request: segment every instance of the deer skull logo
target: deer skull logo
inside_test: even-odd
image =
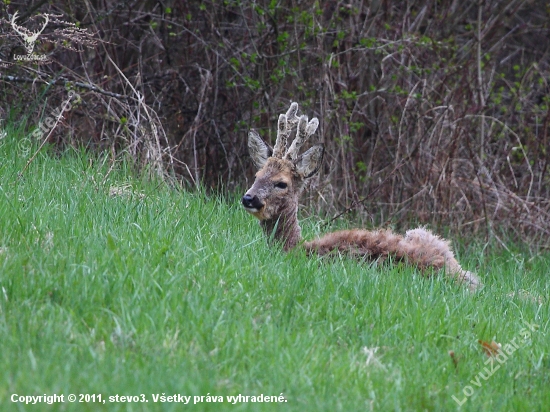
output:
[[[28,56],[32,54],[34,49],[35,43],[39,35],[42,33],[49,21],[49,17],[46,13],[44,16],[45,21],[41,29],[37,32],[33,32],[24,27],[17,25],[16,21],[18,13],[17,10],[12,17],[11,22],[10,20],[11,25],[16,32],[21,36],[24,41]]]

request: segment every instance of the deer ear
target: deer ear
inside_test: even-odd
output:
[[[264,166],[268,158],[272,156],[273,152],[272,148],[262,140],[258,133],[254,130],[250,130],[248,137],[248,145],[249,153],[256,167],[260,169]]]
[[[298,173],[304,177],[302,178],[308,178],[314,175],[319,169],[322,163],[323,158],[324,154],[324,149],[323,145],[315,145],[308,150],[303,154],[295,161],[295,165]]]

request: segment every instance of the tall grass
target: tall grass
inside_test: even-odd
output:
[[[160,182],[137,178],[123,162],[112,168],[108,161],[71,150],[60,155],[42,151],[21,177],[17,177],[35,147],[15,130],[0,141],[0,396],[2,410],[100,410],[129,411],[194,409],[198,411],[243,410],[347,411],[360,410],[453,410],[459,408],[452,396],[465,401],[460,410],[541,410],[550,404],[548,317],[548,259],[501,253],[485,256],[474,246],[460,248],[460,258],[466,268],[478,271],[487,286],[475,296],[438,278],[423,279],[416,270],[400,265],[375,265],[343,258],[309,260],[299,251],[286,254],[268,247],[256,223],[241,210],[236,199],[224,199],[201,193],[189,193]],[[538,325],[523,344],[479,387],[471,384],[488,358],[478,340],[504,344],[525,335],[525,322]],[[24,406],[10,402],[12,395],[40,395],[65,394],[65,404]],[[228,403],[226,395],[284,395],[285,403]],[[188,405],[154,402],[156,394],[204,396],[202,403]],[[101,394],[106,403],[68,403],[68,394]],[[147,403],[110,403],[109,395],[143,396]],[[307,238],[318,230],[310,218],[303,229]],[[206,396],[223,396],[223,403],[206,402]],[[473,387],[471,397],[463,395],[465,386]]]

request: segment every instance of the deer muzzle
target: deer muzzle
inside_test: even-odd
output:
[[[245,209],[246,210],[251,213],[257,213],[266,205],[261,202],[257,196],[253,196],[248,193],[244,195],[242,199],[242,203]]]

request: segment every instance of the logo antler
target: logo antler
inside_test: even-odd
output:
[[[26,28],[16,24],[17,15],[19,14],[17,10],[12,17],[10,21],[12,27],[23,39],[25,43],[25,47],[29,55],[33,53],[35,43],[38,37],[43,31],[47,25],[49,21],[49,16],[46,14],[44,14],[45,21],[41,29],[37,32],[32,32]]]

